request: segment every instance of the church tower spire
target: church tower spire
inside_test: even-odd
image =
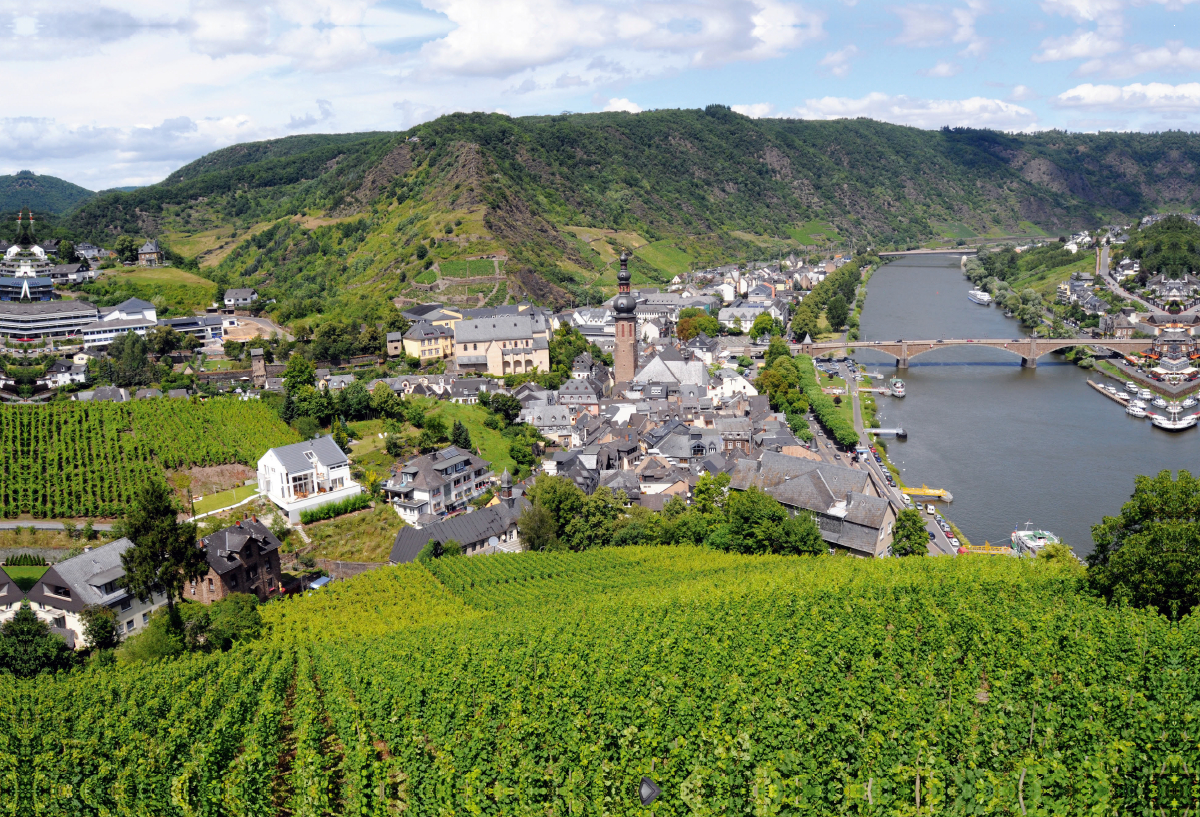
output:
[[[637,354],[636,317],[634,313],[636,308],[636,301],[630,294],[630,274],[627,267],[628,253],[623,251],[620,257],[620,271],[618,275],[618,295],[613,304],[615,315],[616,346],[614,352],[614,376],[617,383],[627,383],[632,381],[636,372]]]

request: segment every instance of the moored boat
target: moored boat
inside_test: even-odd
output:
[[[1028,521],[1025,529],[1018,530],[1014,529],[1011,538],[1013,549],[1022,555],[1035,556],[1049,544],[1060,544],[1061,540],[1053,533],[1042,530],[1034,530],[1029,527]]]
[[[1140,406],[1136,402],[1126,407],[1126,413],[1133,417],[1140,418],[1146,417],[1146,411],[1144,407]]]
[[[993,298],[988,292],[981,290],[972,290],[968,292],[968,298],[973,302],[982,305],[989,305],[993,302]]]
[[[905,383],[899,378],[893,378],[889,384],[890,391],[893,397],[901,398],[905,396]]]
[[[1126,382],[1125,386],[1125,390],[1130,393],[1136,395],[1139,390],[1138,386],[1132,382]]]

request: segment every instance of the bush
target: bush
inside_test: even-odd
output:
[[[4,563],[4,566],[43,566],[47,564],[43,556],[25,553],[13,555],[9,556]]]
[[[320,506],[312,509],[301,511],[300,517],[303,524],[309,524],[320,521],[334,518],[341,515],[365,509],[370,505],[370,497],[366,494],[359,494],[341,501]]]

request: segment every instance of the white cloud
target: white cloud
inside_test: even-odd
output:
[[[982,0],[968,0],[963,7],[951,8],[922,4],[910,5],[894,9],[894,13],[901,19],[903,30],[895,39],[896,44],[919,47],[943,46],[948,42],[961,45],[960,54],[964,56],[978,56],[986,50],[987,39],[978,34],[976,27],[977,19],[986,12],[986,7]]]
[[[1019,84],[1014,86],[1008,98],[1009,101],[1018,102],[1034,99],[1039,95],[1027,86]]]
[[[823,35],[824,14],[795,3],[778,0],[658,0],[635,5],[617,0],[528,0],[522,3],[498,3],[493,0],[423,0],[426,6],[443,14],[456,27],[445,36],[423,45],[421,52],[429,67],[440,72],[459,75],[508,76],[530,68],[564,61],[579,55],[613,52],[654,54],[661,67],[713,66],[738,61],[755,61],[777,57]]]
[[[1036,62],[1043,62],[1079,59],[1095,59],[1121,50],[1123,46],[1120,28],[1105,27],[1094,31],[1078,31],[1070,35],[1044,40],[1041,44],[1042,51],[1031,58]]]
[[[330,121],[334,117],[332,103],[327,100],[321,99],[317,99],[316,103],[318,110],[317,114],[308,113],[302,117],[292,116],[289,122],[286,126],[288,130],[298,130],[307,128]]]
[[[637,114],[643,110],[640,106],[626,98],[611,98],[607,103],[603,109],[606,112],[616,112],[620,111]]]
[[[1126,4],[1126,0],[1044,0],[1041,5],[1044,11],[1048,13],[1072,18],[1080,22],[1096,22],[1120,14]]]
[[[931,68],[921,72],[925,76],[937,78],[948,78],[957,75],[961,70],[961,66],[957,64],[946,61],[940,61]]]
[[[1168,72],[1200,72],[1200,49],[1187,47],[1177,40],[1157,48],[1148,48],[1137,46],[1122,52],[1109,59],[1096,59],[1083,64],[1079,69],[1079,74],[1092,74],[1096,73],[1113,78],[1124,78],[1155,71]]]
[[[1031,130],[1037,127],[1037,117],[1029,109],[1001,100],[979,97],[957,100],[932,100],[874,92],[860,98],[830,97],[806,100],[804,105],[795,110],[800,118],[829,119],[865,117],[922,128],[935,128],[946,126],[988,127],[1004,130]]]
[[[768,118],[774,115],[775,107],[772,103],[767,103],[757,103],[731,106],[732,110],[738,113],[755,119],[762,118]]]
[[[828,52],[818,65],[828,69],[829,73],[837,77],[845,77],[849,72],[851,65],[851,60],[857,55],[859,50],[853,43],[835,51]]]
[[[1153,112],[1200,112],[1200,82],[1175,85],[1163,83],[1137,83],[1123,86],[1083,84],[1064,92],[1053,98],[1053,105],[1063,108],[1082,108]]]

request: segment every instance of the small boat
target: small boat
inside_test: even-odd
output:
[[[1114,395],[1118,392],[1114,385],[1106,385],[1105,390],[1109,393]]]
[[[1049,544],[1060,544],[1061,540],[1054,534],[1047,531],[1030,529],[1028,521],[1025,529],[1020,530],[1014,529],[1011,538],[1013,549],[1022,555],[1035,556]]]
[[[1189,409],[1194,407],[1198,404],[1195,398],[1190,396],[1183,401],[1181,405],[1183,409]]]
[[[1006,310],[1004,314],[1005,318],[1010,318],[1014,317],[1014,313],[1010,310]]]
[[[1144,418],[1146,415],[1146,411],[1144,407],[1134,403],[1127,407],[1126,412],[1128,415],[1138,418]]]
[[[988,292],[981,290],[972,290],[968,292],[968,299],[977,304],[984,305],[989,305],[993,302],[993,298]]]
[[[1167,403],[1165,399],[1160,396],[1155,396],[1152,401],[1152,405],[1160,409],[1167,408]]]
[[[1151,391],[1144,388],[1138,393],[1138,397],[1143,400],[1153,400],[1153,395]]]
[[[1139,390],[1138,386],[1132,382],[1126,382],[1125,386],[1125,390],[1130,393],[1136,395]]]
[[[901,398],[905,396],[905,383],[899,378],[894,378],[889,382],[890,391],[893,397]]]

